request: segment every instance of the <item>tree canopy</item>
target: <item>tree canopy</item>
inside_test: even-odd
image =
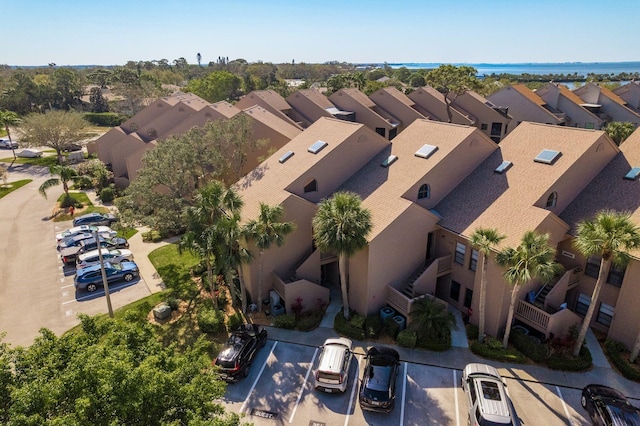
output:
[[[73,143],[77,142],[82,139],[84,129],[88,126],[88,122],[79,113],[54,110],[44,114],[36,113],[30,114],[22,120],[19,130],[21,134],[20,142],[24,145],[31,147],[45,146],[55,150],[60,161],[63,151]]]
[[[457,96],[461,95],[471,90],[478,88],[481,84],[477,77],[477,70],[470,66],[456,66],[448,64],[444,64],[426,74],[425,79],[426,84],[431,86],[443,95],[443,99],[446,104],[449,122],[452,122],[451,104]]]
[[[636,129],[635,124],[628,122],[611,122],[606,125],[604,130],[618,146],[626,140]]]

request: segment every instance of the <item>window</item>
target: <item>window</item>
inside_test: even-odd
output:
[[[465,256],[466,252],[466,245],[463,244],[459,242],[456,242],[455,257],[454,259],[456,263],[463,265],[464,263]]]
[[[461,287],[460,283],[455,281],[451,281],[450,293],[449,297],[457,303],[460,295],[460,287]]]
[[[553,191],[549,196],[546,203],[546,208],[548,208],[555,207],[557,202],[557,192]]]
[[[481,126],[481,130],[486,131],[484,130],[488,130],[488,124],[486,123],[482,123]]]
[[[607,278],[607,283],[619,287],[621,287],[624,278],[626,267],[622,267],[612,264]],[[601,257],[593,255],[588,258],[587,263],[585,269],[585,275],[597,278],[599,273],[601,261]]]
[[[600,267],[600,257],[598,256],[590,256],[587,261],[584,274],[591,277],[597,278],[598,276],[599,271]]]
[[[425,144],[417,151],[416,151],[414,155],[421,158],[428,159],[432,154],[438,150],[438,147],[433,145]]]
[[[575,312],[581,315],[586,315],[586,313],[590,304],[591,300],[590,296],[580,293],[575,308]]]
[[[596,323],[597,322],[606,326],[609,327],[611,324],[614,313],[614,307],[610,305],[604,304],[606,303],[601,303],[596,319]]]
[[[397,156],[393,155],[389,155],[381,164],[382,167],[386,168],[388,167],[395,162],[398,158]]]
[[[285,162],[294,155],[294,152],[292,151],[288,151],[280,157],[278,161],[282,164],[283,163]]]
[[[311,154],[316,154],[326,147],[328,145],[327,142],[322,141],[318,140],[308,148],[308,152],[313,153]]]
[[[430,198],[430,187],[428,184],[424,184],[420,186],[418,194],[418,199],[421,199]]]
[[[317,181],[314,179],[311,180],[311,181],[307,183],[304,187],[304,192],[307,193],[312,192],[316,192],[317,190]]]
[[[633,181],[637,180],[640,175],[640,167],[633,167],[624,177],[624,179]]]
[[[389,130],[389,140],[393,140],[397,135],[397,128],[393,128]]]
[[[375,132],[384,137],[385,137],[386,132],[385,129],[386,128],[376,127]]]
[[[474,249],[472,249],[471,259],[470,262],[469,269],[476,272],[477,266],[479,255],[479,251]]]
[[[548,164],[552,164],[561,156],[561,152],[553,150],[545,149],[544,149],[535,157],[534,161],[539,163]]]
[[[494,171],[496,173],[501,174],[508,170],[512,165],[512,162],[504,160]]]
[[[585,123],[585,127],[583,128],[588,129],[594,129],[595,127],[594,123]]]
[[[473,290],[467,288],[465,290],[464,307],[469,308],[471,307],[473,294]]]

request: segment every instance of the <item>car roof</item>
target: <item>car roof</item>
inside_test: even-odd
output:
[[[490,365],[481,363],[470,363],[465,367],[464,372],[465,376],[484,376],[494,378],[500,380],[502,379],[499,373],[496,368]]]
[[[101,265],[99,264],[95,264],[97,265],[92,265],[86,268],[80,269],[76,272],[76,274],[81,275],[87,274],[87,273],[95,271],[99,271],[101,269]],[[112,264],[108,262],[104,262],[104,264],[105,268],[112,267]]]
[[[345,346],[350,349],[352,348],[352,341],[349,339],[342,337],[338,338],[330,338],[325,340],[324,345],[324,346],[333,345],[340,345]]]

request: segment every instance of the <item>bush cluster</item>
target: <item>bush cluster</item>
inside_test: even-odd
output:
[[[569,353],[559,353],[553,354],[548,358],[546,363],[549,368],[553,370],[572,371],[578,372],[580,371],[584,371],[590,368],[592,364],[592,358],[590,352],[586,346],[583,346],[578,357],[574,357]]]
[[[100,191],[99,196],[100,200],[104,203],[108,203],[113,201],[115,199],[116,193],[115,189],[113,187],[109,186],[104,188]]]
[[[475,354],[483,357],[503,362],[522,363],[526,363],[526,357],[517,350],[513,348],[509,348],[505,350],[502,348],[502,344],[497,340],[488,336],[485,339],[485,343],[480,343],[477,341],[472,342],[470,346],[471,351]]]
[[[295,314],[289,313],[291,314],[286,314],[280,315],[275,317],[274,322],[274,326],[279,328],[290,329],[294,329],[296,325],[296,319]]]
[[[228,330],[237,330],[244,322],[244,320],[241,313],[237,312],[227,318],[227,326]]]
[[[203,333],[210,334],[219,334],[227,331],[223,312],[212,308],[208,308],[203,306],[198,312],[197,317],[197,322],[200,329]]]
[[[399,346],[412,349],[416,347],[417,339],[417,334],[414,330],[406,329],[398,333],[397,342]]]
[[[378,338],[382,329],[382,323],[381,318],[377,315],[373,315],[366,318],[364,328],[365,326],[365,334],[367,338],[374,338],[372,339]]]
[[[309,331],[317,328],[320,324],[324,315],[324,311],[318,308],[316,309],[312,309],[305,312],[301,313],[296,322],[295,330],[304,331]]]
[[[435,338],[419,339],[416,346],[419,348],[426,349],[431,351],[442,352],[446,351],[451,348],[451,334],[450,333],[443,335],[443,338]]]
[[[158,242],[162,241],[163,237],[161,233],[157,230],[151,230],[144,233],[142,233],[142,236],[143,242]]]
[[[84,113],[84,118],[91,123],[98,126],[111,127],[119,126],[123,122],[126,120],[126,117],[116,113],[110,113],[107,112],[103,113]]]
[[[352,339],[359,340],[365,340],[365,334],[363,326],[364,322],[358,327],[353,325],[352,321],[347,321],[344,316],[341,310],[335,315],[334,327],[336,331],[340,334],[344,335]],[[360,323],[359,318],[355,323]],[[354,315],[352,313],[351,318],[353,319]]]
[[[513,330],[510,336],[510,341],[514,347],[536,363],[544,364],[549,356],[549,350],[546,344],[542,344],[539,340],[531,336],[525,334],[518,330]]]
[[[607,340],[605,343],[605,353],[609,359],[620,373],[626,378],[633,381],[640,382],[640,371],[628,362],[623,356],[623,354],[629,352],[623,343],[611,340]]]

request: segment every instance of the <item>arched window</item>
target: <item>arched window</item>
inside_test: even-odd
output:
[[[419,189],[418,195],[418,199],[421,199],[430,198],[430,186],[427,184],[423,184]]]
[[[557,202],[557,192],[553,191],[549,196],[546,203],[546,207],[548,208],[555,207]]]
[[[304,193],[315,192],[317,191],[317,182],[315,179],[311,179],[304,187]]]

